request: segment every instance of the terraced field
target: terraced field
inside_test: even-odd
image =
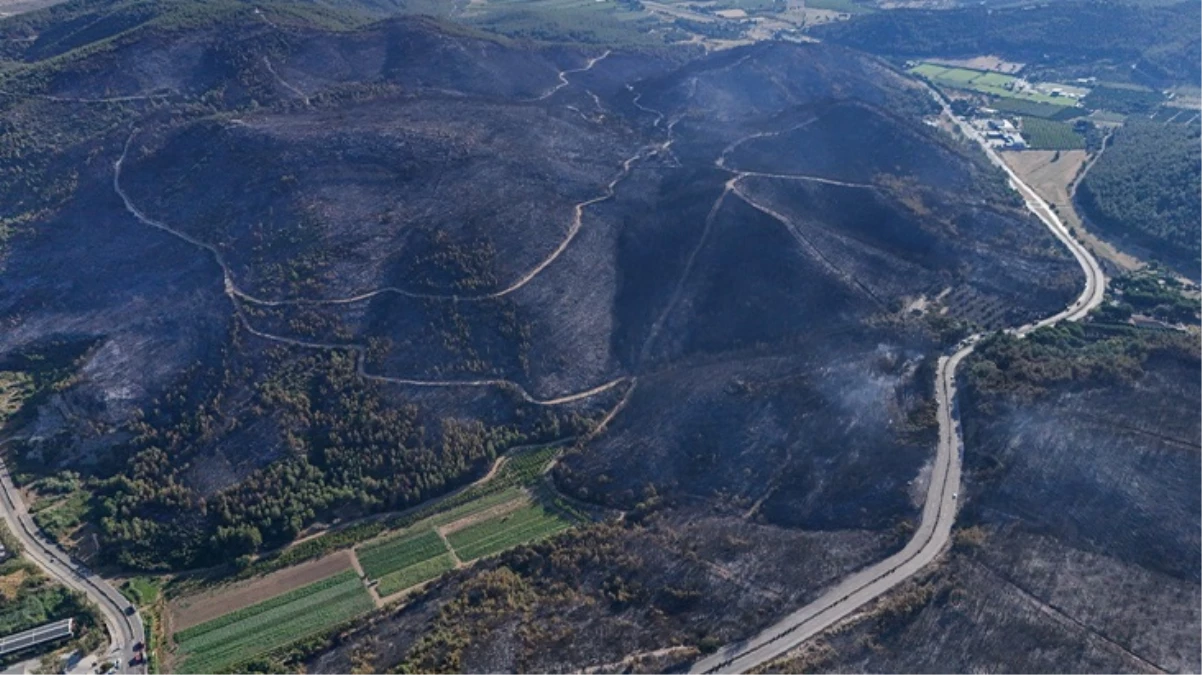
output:
[[[354,572],[348,571],[223,616],[175,634],[180,662],[176,670],[183,673],[204,673],[221,672],[255,657],[322,632],[372,610],[374,606],[372,599]]]

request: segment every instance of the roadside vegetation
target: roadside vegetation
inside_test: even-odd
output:
[[[982,340],[966,366],[968,389],[984,410],[989,400],[1004,396],[1029,401],[1053,388],[1083,381],[1119,383],[1132,381],[1142,373],[1142,365],[1153,355],[1164,352],[1186,359],[1198,360],[1198,337],[1186,332],[1141,330],[1132,326],[1066,322],[1036,331],[1021,339],[1002,333],[996,333]]]
[[[39,654],[77,650],[89,652],[99,647],[108,639],[100,613],[89,603],[84,595],[61,586],[45,576],[37,566],[22,556],[19,541],[12,535],[4,521],[0,521],[0,541],[9,556],[0,563],[0,637],[18,633],[54,621],[71,618],[75,620],[74,634],[70,637],[44,643],[25,649],[0,655],[0,667],[32,658]]]

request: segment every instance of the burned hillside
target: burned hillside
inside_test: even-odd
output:
[[[971,328],[995,328],[1053,313],[1079,291],[1075,265],[973,147],[922,122],[939,111],[925,92],[873,59],[821,44],[761,44],[695,58],[648,51],[534,45],[459,32],[422,18],[335,29],[243,7],[207,33],[151,25],[122,34],[111,49],[67,55],[51,67],[33,50],[4,105],[12,138],[37,138],[36,167],[51,189],[35,193],[13,160],[3,166],[6,215],[22,223],[3,251],[0,353],[11,361],[59,359],[27,415],[14,420],[12,458],[24,479],[77,470],[90,493],[81,525],[99,543],[94,560],[127,570],[177,571],[221,563],[249,564],[314,529],[419,505],[484,476],[495,459],[522,445],[562,442],[566,450],[541,485],[603,521],[447,576],[412,605],[375,615],[307,664],[311,670],[387,669],[567,670],[622,662],[630,653],[671,647],[650,668],[674,666],[764,625],[842,576],[899,549],[915,523],[936,433],[932,384],[936,357]]]

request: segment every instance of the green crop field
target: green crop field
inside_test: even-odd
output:
[[[381,577],[376,590],[380,596],[385,597],[435,578],[448,571],[454,569],[455,563],[453,556],[448,550],[440,555],[418,562]]]
[[[954,83],[966,84],[971,82],[982,74],[980,71],[953,67],[949,67],[937,77],[943,80]]]
[[[1022,133],[1031,149],[1048,150],[1063,150],[1082,149],[1086,146],[1084,137],[1074,132],[1071,126],[1061,122],[1025,116],[1022,120]]]
[[[917,66],[911,68],[909,72],[928,78],[934,79],[949,69],[945,67],[928,63],[922,63]]]
[[[540,505],[534,504],[520,510],[484,521],[450,534],[447,539],[461,560],[471,560],[500,552],[517,545],[545,537],[569,528],[573,523],[557,514],[549,511]]]
[[[806,8],[831,10],[851,14],[857,14],[870,13],[876,11],[871,8],[857,3],[852,0],[806,0]]]
[[[389,526],[402,528],[396,533],[360,546],[355,552],[367,576],[378,581],[377,592],[384,597],[434,578],[454,568],[454,558],[434,529],[516,499],[529,502],[530,496],[526,490],[535,484],[559,451],[558,443],[515,450],[491,479],[441,501],[431,509],[420,509],[401,520],[391,522]],[[513,542],[501,541],[487,553],[493,553],[543,535],[542,528],[557,531],[566,527],[567,520],[560,518],[554,521],[556,527],[550,528],[550,521],[534,525],[529,536],[522,534]],[[505,516],[483,522],[494,528],[496,522],[510,517]],[[517,511],[521,513],[542,507],[528,506]],[[482,554],[473,554],[468,559],[477,558]]]
[[[230,613],[180,632],[175,635],[181,662],[177,670],[184,673],[205,673],[220,672],[247,660],[319,633],[368,612],[374,608],[371,597],[354,572],[348,571],[294,590],[258,604]]]
[[[379,579],[386,575],[418,563],[429,560],[447,552],[446,547],[441,537],[432,528],[414,533],[409,533],[382,541],[362,548],[357,553],[361,565],[369,577]]]
[[[972,80],[973,85],[978,84],[1002,87],[1016,80],[1013,76],[992,72],[987,72]]]
[[[1029,102],[1061,106],[1066,100],[1062,97],[1055,97],[1035,91],[1013,91],[1006,86],[1018,79],[1012,76],[999,73],[952,67],[946,67],[924,62],[908,70],[910,73],[924,77],[935,83],[948,87],[978,92],[1001,98],[1008,98]]]

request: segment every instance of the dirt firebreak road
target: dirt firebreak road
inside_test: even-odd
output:
[[[750,639],[728,645],[694,664],[691,673],[735,673],[749,671],[783,655],[904,581],[938,557],[949,540],[957,508],[956,495],[960,489],[963,442],[954,400],[956,395],[955,376],[957,367],[974,349],[982,334],[976,334],[962,341],[957,352],[939,359],[936,376],[936,394],[940,432],[936,458],[919,526],[914,536],[900,552],[846,578],[815,601],[792,613]],[[932,90],[945,115],[953,121],[964,135],[980,145],[990,161],[1007,174],[1011,185],[1023,198],[1027,206],[1070,251],[1081,267],[1086,276],[1084,290],[1071,305],[1051,317],[1008,331],[1019,338],[1039,328],[1061,322],[1079,320],[1103,301],[1106,281],[1097,260],[1078,242],[1047,204],[1007,166],[971,126],[954,115],[945,101]]]

